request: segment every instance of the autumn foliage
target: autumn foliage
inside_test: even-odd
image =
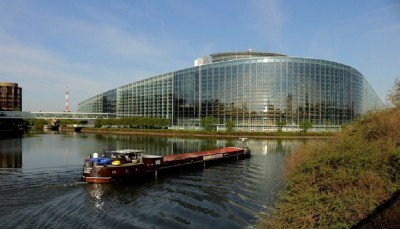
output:
[[[364,218],[400,188],[400,107],[379,111],[371,112],[361,117],[353,124],[346,127],[332,139],[308,142],[300,147],[287,157],[285,163],[286,185],[276,204],[263,218],[257,225],[258,228],[349,228]]]

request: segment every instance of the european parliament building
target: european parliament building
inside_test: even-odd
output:
[[[234,121],[236,130],[251,131],[263,131],[276,130],[278,124],[284,123],[285,128],[298,128],[301,122],[309,121],[315,126],[339,126],[353,120],[358,116],[370,110],[379,108],[383,106],[383,102],[358,70],[346,65],[331,61],[310,58],[292,57],[280,54],[263,52],[255,52],[251,50],[243,52],[230,52],[213,54],[209,57],[198,58],[195,62],[196,66],[152,77],[116,88],[80,102],[78,106],[78,112],[101,113],[113,113],[118,117],[144,116],[166,118],[170,119],[170,126],[174,128],[193,129],[198,128],[201,118],[213,116],[219,120],[218,127],[223,129],[227,121]]]

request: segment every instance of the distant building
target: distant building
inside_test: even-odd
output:
[[[0,110],[5,111],[22,111],[22,88],[18,87],[17,83],[4,82],[0,82]]]
[[[223,128],[228,121],[234,121],[237,130],[256,131],[265,131],[276,130],[278,123],[286,123],[287,128],[298,128],[301,122],[310,121],[315,127],[332,126],[339,126],[350,122],[370,110],[383,107],[382,101],[361,73],[352,67],[347,65],[327,60],[297,57],[292,57],[280,54],[264,52],[257,52],[251,50],[242,52],[230,52],[213,54],[208,57],[199,58],[195,62],[195,66],[159,75],[125,85],[94,96],[83,101],[78,104],[78,112],[113,113],[118,117],[142,116],[167,118],[171,120],[171,127],[185,129],[192,129],[198,127],[202,118],[209,116],[218,118],[218,128]]]

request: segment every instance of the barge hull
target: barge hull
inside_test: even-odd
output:
[[[82,181],[89,183],[110,183],[112,178],[110,177],[97,177],[87,176],[83,176],[82,179]]]
[[[249,148],[227,147],[223,148],[197,152],[171,155],[159,156],[147,155],[143,155],[141,163],[126,163],[119,165],[106,164],[102,165],[95,165],[91,166],[87,164],[90,159],[86,159],[83,171],[82,181],[89,183],[109,183],[114,179],[138,178],[143,177],[166,175],[170,172],[194,169],[230,160],[237,160],[246,158],[251,156],[251,152]]]

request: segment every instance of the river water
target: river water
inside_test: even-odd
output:
[[[0,140],[0,228],[175,228],[249,228],[257,221],[259,214],[267,209],[275,201],[277,191],[283,186],[283,167],[284,155],[306,140],[271,140],[249,139],[249,144],[252,150],[252,158],[210,166],[205,168],[181,172],[144,181],[133,181],[108,184],[88,184],[80,182],[83,159],[96,151],[128,148],[143,149],[148,154],[161,155],[202,150],[236,145],[236,139],[188,138],[176,138],[126,135],[101,135],[93,134],[48,132],[32,134],[21,139],[12,139]]]

